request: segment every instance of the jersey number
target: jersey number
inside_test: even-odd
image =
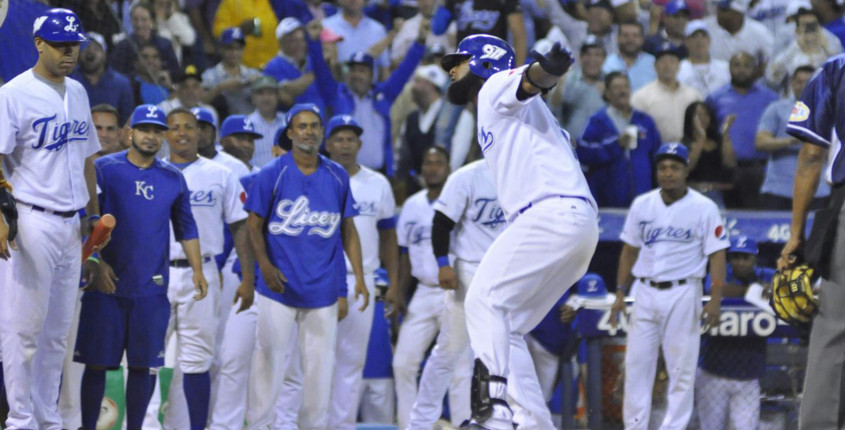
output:
[[[506,54],[506,50],[502,48],[489,44],[487,44],[482,47],[483,55],[479,57],[482,59],[489,58],[494,60],[498,60]]]

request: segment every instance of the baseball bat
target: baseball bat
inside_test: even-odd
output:
[[[94,248],[104,242],[108,237],[116,225],[116,220],[114,216],[110,214],[105,214],[99,219],[92,232],[88,237],[83,245],[82,252],[82,261],[85,262],[92,253]]]

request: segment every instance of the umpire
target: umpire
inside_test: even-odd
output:
[[[795,266],[800,256],[822,276],[820,311],[813,322],[810,337],[807,370],[799,418],[799,429],[812,430],[840,429],[845,425],[845,414],[843,408],[843,371],[845,367],[845,313],[841,312],[845,304],[845,265],[839,263],[845,258],[845,222],[840,222],[845,216],[842,203],[845,198],[845,168],[839,136],[845,136],[845,106],[841,102],[845,97],[845,55],[839,55],[828,60],[810,81],[793,109],[787,128],[789,134],[805,142],[799,154],[794,190],[791,228],[792,234],[782,251],[777,266],[782,270]],[[824,168],[824,179],[833,186],[829,207],[816,213],[810,238],[805,240],[804,235],[808,211]]]

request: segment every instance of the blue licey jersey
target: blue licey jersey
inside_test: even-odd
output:
[[[126,150],[100,158],[94,162],[100,191],[99,197],[101,212],[113,214],[117,221],[109,243],[101,252],[101,256],[113,269],[118,279],[116,283],[116,295],[130,297],[166,294],[168,285],[170,227],[171,221],[177,241],[199,238],[197,227],[191,211],[188,188],[182,175],[178,169],[164,161],[155,160],[149,168],[139,168],[128,161]]]
[[[845,106],[841,102],[845,97],[845,53],[831,58],[816,73],[806,86],[800,98],[795,104],[787,126],[787,133],[801,140],[830,149],[828,163],[825,172],[825,179],[832,184],[839,184],[845,181],[845,162],[840,135],[845,136]]]
[[[266,219],[265,238],[269,260],[286,276],[285,291],[281,294],[270,291],[260,273],[257,277],[257,293],[292,307],[303,308],[318,308],[334,304],[338,297],[347,297],[346,272],[341,235],[341,224],[345,218],[355,216],[359,213],[354,207],[355,202],[351,193],[348,174],[341,166],[321,155],[316,171],[306,177],[297,166],[290,152],[264,167],[256,175],[248,192],[244,209]]]

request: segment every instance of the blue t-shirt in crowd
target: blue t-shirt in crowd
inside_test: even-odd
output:
[[[303,73],[289,58],[278,55],[268,62],[264,69],[264,74],[275,78],[280,84],[286,81],[292,81],[301,77]],[[325,104],[322,99],[319,92],[316,81],[315,81],[305,89],[306,90],[295,99],[295,104],[306,103],[313,103],[319,108],[321,112],[325,112]],[[310,59],[306,58],[304,72],[311,72],[311,63]]]
[[[132,88],[129,79],[125,76],[109,67],[105,71],[103,75],[95,86],[84,75],[77,70],[71,77],[79,81],[85,89],[89,98],[89,102],[92,107],[99,104],[108,104],[116,108],[119,114],[118,123],[122,124],[131,114],[136,105]]]
[[[620,54],[612,54],[607,57],[602,67],[602,71],[605,75],[615,71],[625,72],[629,78],[632,92],[636,91],[651,82],[658,78],[654,67],[655,59],[653,55],[645,52],[641,52],[634,63],[630,68]]]
[[[179,241],[199,238],[197,227],[191,211],[189,192],[185,179],[179,170],[165,161],[155,159],[149,168],[141,168],[129,162],[126,150],[97,159],[94,163],[100,192],[99,196],[101,213],[114,215],[117,221],[109,243],[100,253],[102,259],[112,267],[117,277],[115,296],[134,297],[167,294],[169,269],[170,230],[172,222],[175,239]]]
[[[576,335],[575,329],[578,317],[571,323],[563,323],[560,319],[560,308],[564,305],[571,294],[572,289],[569,289],[558,301],[551,310],[535,328],[529,334],[550,352],[559,356],[563,355],[572,337]]]
[[[715,112],[715,120],[721,125],[726,117],[731,114],[738,115],[729,133],[738,161],[765,160],[768,154],[755,150],[754,143],[759,122],[762,115],[767,106],[778,99],[777,94],[760,83],[755,83],[746,94],[739,94],[730,83],[712,92],[705,101]]]
[[[767,338],[755,336],[739,337],[716,337],[702,336],[699,365],[703,369],[712,374],[733,379],[745,380],[761,378],[765,370]],[[732,266],[728,264],[727,269],[726,284],[749,285],[753,282],[758,282],[764,285],[771,283],[775,273],[775,269],[755,267],[756,280],[743,280],[734,276]],[[709,275],[705,280],[705,292],[709,293],[711,283]]]
[[[332,305],[341,297],[347,297],[346,271],[341,234],[341,224],[345,218],[356,216],[355,202],[350,190],[348,173],[340,165],[320,155],[316,171],[308,176],[304,175],[294,161],[292,153],[287,153],[261,169],[255,176],[254,181],[247,193],[245,208],[266,220],[265,240],[269,259],[288,279],[283,293],[272,292],[259,272],[257,279],[257,293],[291,307],[302,308],[318,308]]]

